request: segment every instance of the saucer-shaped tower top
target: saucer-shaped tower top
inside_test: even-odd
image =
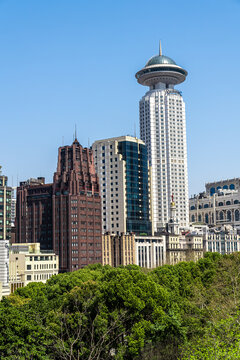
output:
[[[174,60],[166,56],[162,55],[161,44],[160,42],[159,51],[159,55],[154,56],[148,60],[144,68],[137,72],[135,76],[138,82],[142,85],[151,87],[159,83],[163,83],[167,85],[174,85],[182,83],[185,79],[188,73],[181,67],[176,64]]]

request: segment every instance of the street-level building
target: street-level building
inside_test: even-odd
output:
[[[11,245],[10,251],[9,262],[9,281],[11,288],[11,292],[15,291],[17,288],[25,286],[31,282],[42,282],[44,283],[54,275],[57,275],[59,271],[59,265],[58,256],[52,251],[40,251],[40,243],[32,243],[16,244],[16,243]]]
[[[103,265],[110,265],[114,267],[122,265],[127,266],[125,265],[135,264],[141,267],[150,268],[154,268],[160,266],[164,264],[166,259],[166,248],[165,237],[164,235],[158,236],[141,236],[133,234],[134,233],[126,234],[122,233],[121,235],[107,233],[102,236],[103,242],[102,249],[103,247]]]
[[[122,233],[121,235],[111,234],[109,232],[102,235],[102,265],[109,265],[115,267],[122,265],[135,264],[135,238],[134,234],[126,234]]]
[[[92,146],[94,157],[95,167],[98,174],[102,201],[102,229],[103,233],[108,232],[117,234],[126,233],[132,233],[146,235],[152,235],[151,212],[151,197],[147,151],[146,145],[142,141],[137,138],[129,136],[122,136],[120,137],[112,138],[95,141]]]
[[[182,261],[197,261],[203,257],[203,238],[202,233],[195,231],[180,231],[179,224],[176,215],[176,205],[172,198],[170,206],[170,218],[167,224],[165,233],[166,239],[166,264],[174,265]]]
[[[147,268],[155,268],[164,265],[166,262],[166,238],[163,234],[158,236],[135,236],[136,265]]]
[[[153,214],[152,218],[155,232],[160,228],[164,227],[168,221],[170,214],[170,209],[169,205],[173,193],[175,201],[177,218],[181,227],[186,227],[189,223],[188,192],[187,146],[186,135],[185,104],[181,92],[175,89],[174,86],[185,81],[188,72],[176,64],[174,60],[162,54],[160,45],[159,54],[150,58],[145,67],[136,73],[136,77],[139,84],[150,88],[140,101],[139,107],[140,119],[140,138],[144,141],[147,146],[149,163],[152,169],[152,202]]]

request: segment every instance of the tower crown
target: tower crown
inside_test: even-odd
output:
[[[159,83],[164,83],[168,85],[175,85],[181,83],[185,80],[188,73],[181,67],[176,64],[174,60],[169,57],[162,55],[161,46],[160,47],[159,55],[154,56],[149,59],[144,68],[137,72],[135,76],[137,80],[141,85],[148,86],[153,86]]]
[[[145,67],[153,65],[164,64],[169,64],[176,65],[175,61],[168,57],[163,55],[157,55],[152,57],[151,57],[146,64]]]

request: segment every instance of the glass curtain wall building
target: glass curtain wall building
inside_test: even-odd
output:
[[[148,167],[147,150],[145,145],[129,141],[121,141],[118,145],[118,151],[122,156],[122,160],[125,161],[126,170],[125,174],[126,190],[126,226],[127,232],[133,232],[137,234],[143,233],[150,234],[151,230],[151,224],[149,220],[149,205],[148,182]]]
[[[102,202],[102,229],[103,233],[109,232],[119,234],[129,232],[133,232],[137,234],[146,234],[148,235],[152,233],[151,218],[149,175],[149,171],[146,145],[140,140],[134,137],[128,136],[119,137],[101,140],[94,142],[93,149],[95,165],[99,178]]]

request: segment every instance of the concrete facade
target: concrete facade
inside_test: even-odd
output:
[[[153,210],[153,220],[155,233],[160,228],[164,227],[168,220],[170,215],[170,201],[173,194],[175,199],[177,216],[180,226],[187,227],[189,222],[188,195],[188,180],[187,157],[185,106],[181,93],[174,89],[174,85],[178,84],[184,81],[187,75],[187,71],[180,67],[171,59],[166,56],[163,56],[160,51],[159,55],[152,57],[147,63],[145,67],[136,74],[137,81],[142,85],[149,86],[149,90],[141,99],[139,105],[140,127],[140,138],[146,143],[148,150],[149,163],[152,169],[152,188]]]
[[[9,260],[9,281],[11,288],[11,292],[14,292],[16,288],[22,287],[27,285],[31,282],[42,282],[44,283],[54,275],[57,275],[59,271],[59,265],[58,256],[52,251],[40,251],[40,243],[26,243],[24,244],[12,244],[11,246]]]
[[[204,223],[211,226],[230,225],[240,227],[240,188],[239,186],[240,180],[238,177],[237,179],[223,180],[211,183],[206,184],[206,191],[194,196],[190,198],[189,203],[189,219],[191,223]]]

